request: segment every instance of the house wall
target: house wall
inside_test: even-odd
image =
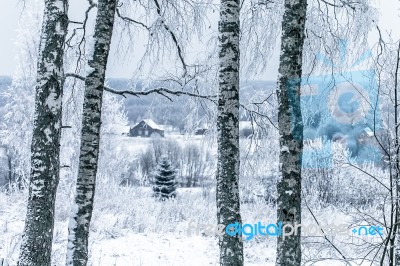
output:
[[[139,137],[137,136],[144,137],[152,137],[150,136],[154,133],[157,133],[164,137],[164,131],[156,129],[154,129],[148,126],[146,123],[142,122],[136,126],[130,129],[130,136],[133,137]]]

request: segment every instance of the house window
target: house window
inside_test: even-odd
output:
[[[138,135],[142,135],[142,130],[138,130]]]
[[[148,136],[149,132],[148,130],[145,130],[145,136]]]

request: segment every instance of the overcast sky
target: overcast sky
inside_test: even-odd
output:
[[[0,3],[0,76],[5,75],[12,76],[16,67],[16,51],[14,47],[14,44],[16,37],[18,22],[20,18],[19,14],[22,6],[17,4],[19,0],[2,0]],[[399,17],[400,11],[400,0],[382,0],[377,2],[376,6],[379,7],[381,15],[380,20],[380,24],[382,28],[388,31],[391,31],[393,35],[393,39],[400,39],[400,21]],[[109,77],[130,77],[132,71],[125,65],[121,65],[116,62],[111,62],[108,74]],[[279,51],[277,49],[265,74],[261,75],[261,79],[268,80],[275,80],[277,76],[278,60]],[[70,0],[70,15],[71,19],[79,17],[81,6],[76,3],[81,0]]]
[[[14,61],[15,53],[15,49],[13,49],[13,43],[16,36],[15,30],[17,26],[18,20],[18,10],[16,7],[16,0],[3,0],[0,4],[0,75],[12,75],[15,68],[15,59]]]

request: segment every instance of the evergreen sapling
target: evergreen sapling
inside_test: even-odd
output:
[[[170,162],[166,156],[163,156],[160,160],[158,164],[157,169],[155,176],[153,189],[154,195],[157,198],[164,200],[176,197],[176,189],[177,185],[176,180],[176,175],[175,171],[172,167]]]

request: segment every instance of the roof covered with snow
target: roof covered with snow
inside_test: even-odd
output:
[[[163,130],[165,129],[163,128],[157,124],[151,119],[143,119],[141,122],[143,121],[150,127],[154,129]]]
[[[374,136],[374,132],[372,131],[370,127],[365,127],[363,130],[366,134],[369,138],[370,137]]]

